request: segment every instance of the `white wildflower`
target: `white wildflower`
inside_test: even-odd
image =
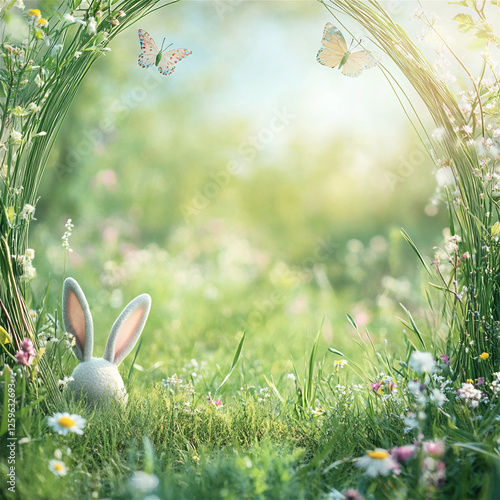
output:
[[[382,476],[386,476],[393,472],[398,474],[399,470],[399,466],[392,458],[389,452],[383,449],[377,449],[374,451],[368,451],[366,455],[358,459],[356,463],[356,467],[365,469],[365,474],[370,477]]]
[[[438,141],[444,140],[443,139],[445,135],[445,129],[442,127],[435,129],[432,134],[432,138]]]
[[[461,388],[457,392],[458,396],[466,401],[469,406],[473,408],[477,408],[481,400],[483,395],[481,390],[476,389],[473,384],[469,383],[463,383]]]
[[[22,141],[23,136],[22,135],[20,132],[13,130],[12,130],[10,134],[11,140],[13,144],[20,144]]]
[[[47,422],[49,426],[54,431],[61,435],[66,436],[70,432],[78,434],[83,434],[83,429],[87,420],[76,414],[70,414],[66,412],[64,413],[56,413],[52,416],[48,417]]]
[[[441,407],[447,400],[447,398],[444,393],[443,393],[438,389],[436,388],[432,390],[430,395],[430,399],[437,407]]]
[[[32,219],[35,212],[35,207],[29,204],[25,204],[20,214],[21,218],[25,220],[29,220],[31,217]]]
[[[69,239],[72,233],[72,228],[73,230],[74,226],[72,223],[72,219],[68,219],[65,225],[66,230],[61,239],[62,239],[63,243],[62,244],[63,248],[64,248],[70,252],[74,251],[70,248]]]
[[[41,107],[32,102],[32,103],[29,104],[26,109],[30,112],[34,114],[38,114],[40,112],[41,108]]]
[[[65,389],[66,388],[68,383],[74,380],[74,379],[75,378],[66,376],[62,379],[58,380],[58,386],[61,391]]]
[[[97,30],[97,22],[95,18],[94,17],[90,17],[88,21],[87,30],[89,34],[94,35],[96,34]]]
[[[442,188],[447,186],[451,186],[455,184],[455,180],[452,168],[448,166],[445,166],[437,169],[435,175],[437,183],[439,188]]]
[[[413,370],[418,373],[433,373],[435,366],[435,361],[431,353],[425,352],[414,351],[411,356],[410,361],[410,365]]]
[[[62,461],[54,459],[51,459],[49,463],[49,470],[55,474],[53,475],[60,476],[64,476],[67,474],[67,470],[66,465]]]
[[[157,476],[153,474],[149,474],[143,471],[135,471],[129,480],[129,486],[134,490],[141,493],[146,494],[151,492],[156,489],[159,483],[159,480]]]

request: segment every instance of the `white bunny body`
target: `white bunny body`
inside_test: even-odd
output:
[[[113,325],[110,331],[103,358],[92,357],[93,347],[93,325],[92,318],[88,304],[82,290],[74,279],[68,277],[63,284],[63,319],[66,331],[72,334],[75,338],[74,352],[80,362],[74,370],[71,376],[73,380],[68,383],[68,391],[77,398],[82,397],[89,403],[95,404],[104,401],[110,401],[114,400],[123,403],[127,401],[126,389],[118,370],[118,366],[134,347],[143,329],[149,313],[151,302],[149,295],[143,294],[137,297],[126,306]]]
[[[93,400],[101,400],[106,398],[122,400],[125,402],[127,398],[126,391],[123,380],[114,364],[102,358],[93,358],[88,361],[79,363],[75,368],[71,376],[74,379],[68,383],[67,388],[74,396],[78,397],[81,395]]]

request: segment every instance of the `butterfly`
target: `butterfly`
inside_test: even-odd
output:
[[[154,64],[162,74],[167,76],[173,73],[175,69],[175,65],[182,59],[193,53],[191,50],[185,49],[177,49],[163,52],[163,44],[161,49],[159,49],[155,41],[146,31],[139,29],[138,34],[142,53],[139,55],[138,64],[143,68],[148,68]]]
[[[357,77],[365,70],[373,67],[377,65],[379,61],[368,51],[357,51],[352,53],[348,50],[346,42],[340,30],[328,22],[324,29],[322,41],[322,46],[317,55],[317,61],[321,64],[333,68],[337,66],[341,70],[344,75],[351,77]]]

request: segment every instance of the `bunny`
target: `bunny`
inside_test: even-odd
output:
[[[93,357],[93,321],[87,301],[83,292],[77,282],[71,278],[67,278],[63,285],[62,302],[63,320],[66,331],[75,337],[74,351],[79,361],[71,376],[73,380],[68,383],[67,388],[70,393],[77,397],[83,397],[89,403],[94,404],[104,401],[118,400],[125,405],[127,396],[123,381],[118,370],[118,366],[134,347],[142,331],[150,311],[151,299],[148,294],[139,295],[126,306],[115,322],[112,327],[105,347],[104,356],[100,358]]]

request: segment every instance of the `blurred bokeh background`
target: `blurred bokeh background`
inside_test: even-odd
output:
[[[63,126],[42,183],[29,245],[35,249],[38,277],[32,284],[33,303],[40,304],[50,281],[50,308],[56,309],[64,275],[76,277],[86,293],[94,316],[97,354],[101,354],[111,323],[129,300],[143,291],[152,294],[153,306],[136,363],[147,372],[168,374],[192,369],[189,359],[226,365],[243,330],[248,331],[242,359],[248,370],[278,377],[290,371],[290,360],[301,363],[323,321],[321,357],[328,346],[356,356],[358,339],[345,314],[352,314],[363,333],[366,326],[379,346],[387,339],[389,351],[402,349],[401,302],[421,319],[427,311],[421,265],[399,230],[405,228],[426,257],[441,242],[447,214],[444,205],[433,205],[436,183],[433,166],[381,71],[375,67],[354,79],[316,63],[324,24],[333,18],[318,2],[181,2],[156,12],[138,25],[160,42],[193,50],[169,78],[138,66],[139,45],[136,29],[123,33],[89,74]],[[410,34],[419,34],[422,26],[410,19],[417,2],[382,2]],[[67,219],[72,219],[71,252],[65,255],[61,240]],[[360,28],[347,24],[357,38],[364,36]]]

